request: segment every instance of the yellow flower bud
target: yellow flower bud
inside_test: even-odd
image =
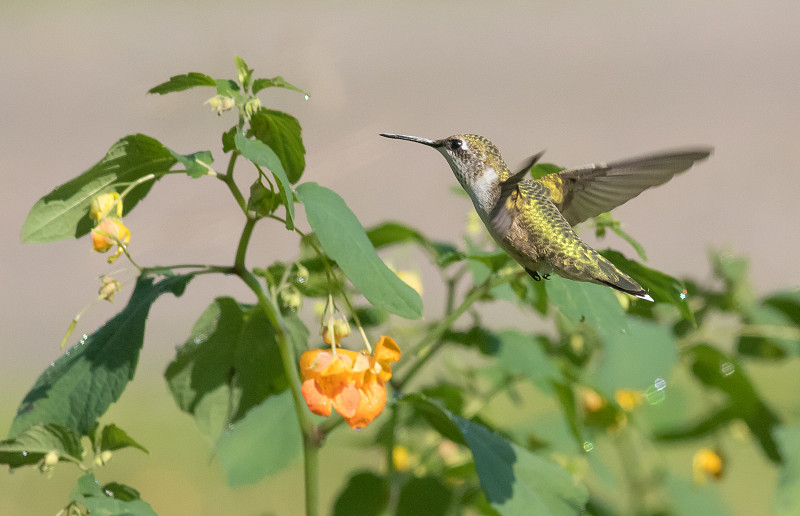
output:
[[[45,454],[44,461],[44,465],[51,467],[55,466],[59,460],[59,455],[57,451],[53,450]]]
[[[203,103],[208,104],[214,112],[215,111],[221,115],[221,113],[232,109],[235,104],[235,100],[230,97],[219,95],[210,98]]]
[[[113,207],[115,208],[117,217],[121,217],[123,209],[122,201],[117,202],[120,196],[118,192],[113,192],[109,193],[101,194],[93,198],[90,207],[90,217],[95,220],[99,221],[109,215],[109,213]]]
[[[615,390],[615,400],[620,407],[624,410],[630,412],[636,407],[642,404],[644,392],[630,389]]]
[[[720,453],[710,448],[704,448],[697,451],[693,458],[693,467],[694,479],[697,484],[704,484],[708,477],[713,477],[715,480],[721,478],[724,473],[724,461]]]
[[[408,470],[410,466],[410,454],[408,449],[403,446],[397,445],[392,448],[392,458],[394,469],[399,472],[404,472]]]
[[[255,112],[261,107],[261,103],[260,99],[256,97],[249,100],[245,105],[245,113],[248,118],[252,117]]]

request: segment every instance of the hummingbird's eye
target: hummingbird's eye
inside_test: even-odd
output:
[[[458,150],[462,148],[463,144],[462,140],[456,139],[452,139],[447,141],[447,146],[449,149],[454,151]]]

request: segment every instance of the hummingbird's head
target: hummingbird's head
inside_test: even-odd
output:
[[[437,140],[432,140],[418,137],[392,134],[380,134],[384,137],[411,141],[419,143],[435,148],[445,157],[457,179],[468,193],[475,194],[477,190],[484,190],[495,187],[501,177],[507,177],[508,171],[500,155],[499,151],[491,141],[481,136],[473,134],[458,134]]]

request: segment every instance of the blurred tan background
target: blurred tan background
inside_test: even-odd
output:
[[[223,168],[219,134],[235,123],[231,113],[219,119],[201,103],[214,93],[210,88],[154,97],[144,92],[173,75],[196,70],[217,77],[236,77],[232,56],[241,55],[260,77],[281,76],[311,93],[309,102],[294,92],[270,89],[260,94],[265,105],[293,113],[303,126],[307,157],[306,179],[338,190],[366,226],[390,218],[424,229],[433,238],[452,239],[461,232],[468,204],[448,191],[456,183],[442,157],[429,149],[377,137],[378,132],[395,132],[437,138],[459,132],[476,132],[493,139],[511,165],[544,148],[548,160],[568,167],[690,144],[714,144],[715,155],[696,169],[616,210],[627,231],[644,244],[652,266],[676,275],[708,279],[707,250],[724,246],[750,257],[752,277],[760,292],[800,285],[797,196],[800,191],[800,30],[800,3],[695,1],[657,3],[556,1],[536,2],[289,2],[4,2],[0,26],[2,78],[0,101],[0,161],[4,179],[0,256],[3,292],[0,427],[8,428],[16,406],[41,370],[62,352],[58,345],[72,316],[96,295],[97,275],[117,269],[91,251],[88,239],[44,245],[20,245],[18,231],[35,200],[94,164],[118,138],[138,131],[153,136],[180,153],[211,149]],[[160,375],[200,311],[217,294],[248,295],[233,279],[204,277],[194,281],[181,301],[165,296],[153,307],[137,379],[109,416],[152,450],[152,457],[125,450],[104,476],[134,485],[160,514],[216,514],[235,503],[290,515],[299,507],[284,495],[301,477],[293,469],[267,485],[234,492],[227,489],[192,421],[176,412]],[[131,250],[141,264],[230,263],[243,219],[217,182],[168,177],[126,221],[132,232]],[[64,503],[77,473],[62,465],[49,483],[32,471],[0,476],[0,512],[7,514],[54,514]],[[251,266],[295,256],[295,244],[278,226],[263,225],[247,259]],[[82,319],[76,334],[89,333],[124,305],[125,295],[114,306],[100,305]],[[323,467],[334,468],[345,452],[323,452]],[[339,478],[323,487],[323,502],[331,499],[341,486]],[[424,297],[429,310],[439,311],[435,289]],[[618,239],[609,241],[630,256],[634,252]]]

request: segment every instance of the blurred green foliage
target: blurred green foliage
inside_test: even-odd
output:
[[[128,306],[94,333],[81,339],[39,377],[19,407],[7,439],[0,443],[0,461],[12,468],[34,466],[51,475],[61,461],[85,470],[67,499],[63,514],[156,514],[135,488],[118,483],[97,481],[113,451],[146,448],[117,425],[98,422],[134,377],[149,309],[161,294],[182,295],[188,282],[201,273],[237,276],[254,292],[256,303],[218,297],[200,316],[164,374],[178,409],[193,417],[232,486],[251,484],[282,471],[297,457],[304,456],[306,513],[317,514],[317,452],[331,432],[345,432],[340,416],[311,417],[302,401],[296,357],[322,344],[315,334],[321,323],[299,315],[304,299],[327,300],[328,311],[373,334],[402,335],[402,360],[394,366],[389,402],[370,432],[354,435],[359,447],[383,449],[384,463],[341,480],[341,494],[326,512],[338,515],[401,514],[722,514],[730,510],[713,484],[721,480],[737,454],[724,448],[725,436],[736,434],[753,442],[781,474],[772,496],[776,514],[794,514],[799,510],[800,432],[797,421],[780,415],[772,406],[773,391],[762,392],[748,371],[795,361],[800,350],[800,292],[793,290],[757,297],[748,280],[746,259],[725,252],[710,253],[715,279],[707,283],[672,277],[608,248],[603,255],[642,284],[655,300],[652,304],[599,286],[556,278],[536,283],[481,232],[470,229],[451,242],[430,241],[421,231],[398,222],[386,222],[365,230],[340,195],[314,182],[298,183],[306,169],[300,123],[290,115],[263,107],[256,94],[274,86],[304,93],[281,78],[253,78],[253,70],[237,57],[238,80],[216,79],[197,72],[176,76],[149,91],[160,95],[200,87],[213,87],[212,108],[237,113],[239,123],[222,134],[222,153],[230,153],[227,170],[216,171],[210,150],[180,155],[147,135],[121,138],[95,166],[41,198],[33,207],[22,229],[23,242],[43,242],[80,237],[91,231],[90,204],[97,194],[119,192],[127,214],[166,173],[220,179],[247,218],[233,265],[136,266],[138,278]],[[375,251],[399,246],[418,246],[438,270],[446,293],[443,307],[429,307],[425,322],[409,322],[422,316],[422,297],[383,263]],[[278,222],[298,235],[298,259],[245,268],[244,259],[253,225],[262,220]],[[495,327],[481,317],[480,307],[494,302],[542,321],[534,332]],[[645,250],[607,213],[594,220],[598,237],[610,229],[631,244],[642,261]],[[256,172],[245,199],[233,175],[239,157],[251,162]],[[695,459],[677,468],[667,459],[677,442],[697,448]],[[311,231],[295,228],[296,203],[303,207]],[[536,164],[533,175],[560,171],[556,165]]]

